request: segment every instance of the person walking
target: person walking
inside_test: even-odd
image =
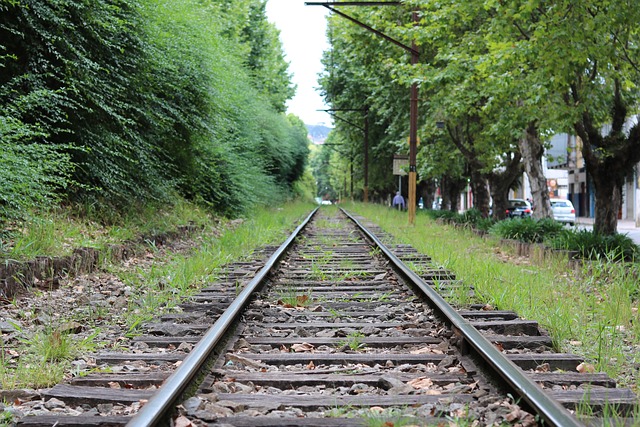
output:
[[[392,207],[397,209],[400,210],[404,210],[405,208],[405,201],[403,197],[400,192],[401,191],[397,191],[395,196],[392,201]]]

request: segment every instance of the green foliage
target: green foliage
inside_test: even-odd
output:
[[[590,230],[563,229],[561,233],[556,234],[545,240],[546,244],[553,248],[579,252],[580,257],[588,259],[605,259],[613,261],[633,261],[637,260],[640,254],[640,248],[634,243],[632,239],[625,235],[617,233],[613,235],[603,235]]]
[[[39,134],[29,127],[9,118],[0,115],[0,224],[6,220],[25,219],[33,206],[45,208],[59,200],[60,195],[59,190],[63,190],[70,182],[69,175],[73,169],[69,160],[69,156],[64,153],[64,147],[30,143],[30,140]]]
[[[513,239],[529,243],[541,243],[546,238],[550,238],[563,230],[563,225],[553,220],[549,219],[536,220],[530,217],[524,218],[517,218],[500,221],[490,228],[490,232],[504,239]]]
[[[212,1],[122,0],[71,1],[67,0],[4,2],[0,22],[0,131],[3,151],[0,175],[0,219],[16,217],[34,205],[43,205],[60,197],[122,210],[139,203],[170,200],[177,192],[230,215],[239,215],[261,201],[282,197],[303,174],[308,153],[306,134],[297,120],[283,116],[285,102],[293,92],[276,29],[266,21],[263,0],[225,0],[224,6]]]
[[[439,219],[451,223],[467,226],[478,230],[487,231],[497,222],[491,218],[487,218],[483,217],[481,212],[477,209],[473,208],[461,213],[455,212],[448,210],[425,210],[426,215],[435,220]]]
[[[424,211],[426,215],[435,220],[440,219],[447,221],[453,221],[454,219],[460,215],[456,212],[455,212],[448,210],[434,210],[428,209]]]

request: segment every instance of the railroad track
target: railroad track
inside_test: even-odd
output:
[[[383,245],[389,237],[371,225],[362,231],[362,219],[349,220],[345,213],[321,210],[309,217],[283,245],[277,249],[261,269],[257,262],[234,266],[226,279],[207,288],[183,306],[183,312],[147,325],[147,334],[138,338],[138,352],[99,354],[96,360],[106,365],[144,367],[144,373],[123,372],[85,377],[51,388],[46,397],[90,408],[78,417],[60,416],[23,417],[20,425],[196,425],[273,426],[452,425],[536,425],[540,422],[556,426],[603,425],[615,415],[621,424],[634,422],[627,417],[636,411],[637,398],[630,390],[616,388],[614,382],[604,374],[577,374],[576,367],[583,361],[574,355],[553,353],[551,339],[532,321],[519,319],[516,314],[478,306],[451,308],[439,294],[474,291],[455,279],[454,273],[433,267],[428,257],[405,245]],[[593,414],[579,422],[565,408]]]

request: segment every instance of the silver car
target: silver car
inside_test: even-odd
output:
[[[575,213],[575,209],[571,201],[566,199],[550,199],[551,207],[553,214],[554,219],[560,222],[567,223],[573,226],[576,220]]]

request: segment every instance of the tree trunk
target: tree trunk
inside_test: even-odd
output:
[[[544,148],[540,140],[537,126],[535,122],[530,122],[525,132],[525,137],[519,140],[519,147],[522,155],[525,170],[529,179],[533,200],[535,208],[532,216],[537,219],[546,218],[551,218],[553,215],[551,209],[546,178],[543,173],[542,158],[544,152]]]
[[[460,194],[465,190],[466,186],[466,178],[454,178],[450,180],[449,192],[449,196],[451,203],[450,210],[454,212],[458,212],[459,210]]]
[[[451,185],[450,182],[450,178],[447,176],[443,176],[440,181],[440,186],[442,199],[441,202],[440,209],[445,210],[452,210],[452,203],[450,189]]]
[[[606,176],[604,177],[600,176],[597,183],[595,178],[593,178],[596,189],[595,219],[594,226],[594,233],[606,235],[611,235],[617,232],[618,213],[621,206],[622,198],[621,187],[612,180],[608,180]]]
[[[441,179],[441,190],[442,200],[441,209],[456,212],[459,210],[459,206],[460,194],[464,189],[466,185],[466,178],[456,178],[444,175]]]
[[[418,187],[418,201],[421,196],[423,199],[423,209],[431,209],[433,205],[434,200],[436,191],[436,184],[435,179],[427,179],[419,182]]]
[[[489,216],[489,208],[490,200],[486,177],[481,173],[479,168],[470,165],[471,185],[473,196],[473,206],[480,211],[485,218]]]
[[[492,217],[500,220],[506,218],[506,211],[508,203],[508,193],[510,189],[521,174],[523,169],[521,161],[522,157],[520,153],[516,153],[505,161],[505,170],[500,173],[494,172],[490,174],[488,178],[493,205],[492,213]]]

